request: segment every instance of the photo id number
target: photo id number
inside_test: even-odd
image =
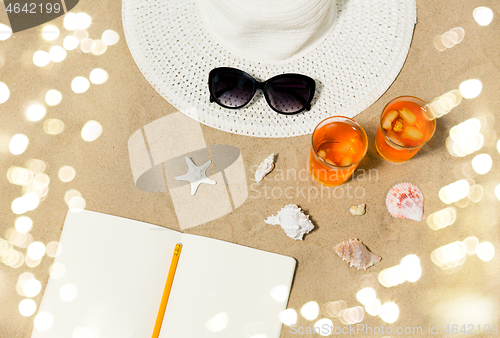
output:
[[[448,323],[445,327],[443,332],[449,334],[497,334],[499,330],[498,329],[498,325],[496,324],[491,325],[487,324],[483,325],[464,324],[461,326],[457,324],[449,325]]]
[[[7,4],[6,10],[9,14],[13,13],[17,14],[21,13],[30,14],[39,14],[48,13],[46,14],[55,13],[60,13],[62,9],[60,4],[58,3],[53,4],[51,3],[11,3],[13,2]]]

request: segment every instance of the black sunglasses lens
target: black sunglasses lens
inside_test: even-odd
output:
[[[254,92],[254,86],[252,80],[239,73],[224,71],[226,72],[219,72],[214,76],[211,84],[212,88],[212,92],[214,99],[224,106],[232,108],[239,108],[247,104],[253,96]]]
[[[267,87],[267,94],[269,101],[269,103],[273,108],[281,113],[288,114],[294,114],[306,108],[310,103],[314,94],[314,86],[312,86],[304,79],[293,77],[282,77],[269,83]]]

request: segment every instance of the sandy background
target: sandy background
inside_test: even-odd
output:
[[[481,242],[488,241],[500,251],[498,232],[500,203],[493,191],[500,182],[500,157],[497,149],[500,103],[498,92],[500,73],[500,4],[493,0],[473,0],[462,2],[447,0],[418,0],[418,22],[407,60],[396,81],[380,99],[355,119],[365,128],[369,138],[369,150],[358,169],[372,170],[372,176],[350,181],[351,198],[346,185],[335,195],[321,197],[320,186],[310,178],[296,180],[271,173],[260,186],[254,186],[251,167],[259,163],[272,152],[279,154],[275,169],[306,170],[311,136],[282,139],[259,139],[230,134],[202,126],[206,143],[231,145],[240,149],[245,165],[250,195],[244,204],[229,214],[184,232],[215,238],[293,257],[298,263],[288,307],[299,311],[305,302],[316,301],[321,307],[319,318],[328,317],[324,305],[342,299],[348,308],[362,305],[355,296],[362,287],[373,287],[381,303],[393,302],[399,306],[399,318],[391,327],[423,327],[425,333],[429,325],[464,324],[499,324],[500,300],[498,289],[500,273],[498,252],[490,262],[484,262],[475,255],[469,255],[463,264],[454,269],[443,270],[431,261],[431,252],[441,246],[473,236]],[[49,42],[41,38],[41,26],[15,34],[6,41],[0,41],[0,80],[8,85],[11,93],[8,101],[0,106],[0,155],[2,172],[0,206],[0,237],[8,240],[17,216],[11,210],[11,202],[22,195],[22,187],[9,183],[5,174],[11,166],[23,167],[30,158],[45,161],[50,179],[48,196],[35,210],[26,213],[33,221],[32,240],[47,243],[58,240],[68,207],[63,197],[70,188],[78,190],[86,202],[86,209],[129,218],[180,230],[169,193],[143,193],[135,187],[129,162],[127,143],[133,132],[175,110],[146,81],[136,66],[127,47],[122,29],[120,1],[81,1],[74,11],[84,11],[92,17],[92,25],[87,29],[91,38],[99,38],[104,30],[111,29],[119,33],[120,41],[101,56],[82,53],[79,48],[69,52],[65,60],[39,68],[32,63],[32,54],[59,44],[69,33],[63,26],[63,17],[52,22],[62,33],[56,40]],[[479,79],[484,87],[476,99],[465,100],[450,113],[438,120],[436,134],[414,159],[404,164],[392,164],[379,157],[373,144],[380,113],[385,104],[399,95],[413,95],[428,101],[458,87],[461,82],[471,78]],[[440,188],[460,179],[471,179],[485,190],[480,202],[472,202],[467,198],[455,204],[457,219],[450,227],[437,231],[431,230],[425,221],[398,220],[389,215],[384,202],[387,191],[396,183],[408,181],[420,187],[425,196],[425,215],[447,208],[438,195]],[[42,285],[42,291],[33,299],[39,306],[53,259],[45,256],[36,267],[21,266],[15,269],[0,262],[0,337],[31,337],[34,315],[24,318],[17,309],[24,297],[15,290],[19,276],[24,272],[32,272]],[[293,241],[277,226],[268,226],[262,221],[288,203],[297,204],[309,214],[317,228],[302,241]],[[481,117],[484,146],[474,154],[459,158],[451,156],[444,144],[452,127],[472,117]],[[360,238],[383,260],[365,272],[350,268],[333,252],[333,245],[351,238]],[[27,120],[23,112],[31,101],[44,102],[45,92],[55,87],[64,97],[59,105],[47,108],[46,118],[60,119],[66,126],[60,135],[47,135],[43,129],[43,121],[33,122]],[[403,257],[413,253],[420,258],[422,274],[418,281],[387,288],[376,280],[380,271],[398,264]],[[101,85],[92,85],[83,95],[72,92],[70,85],[75,76],[86,76],[97,66],[109,72],[109,80]],[[441,52],[433,48],[433,38],[455,27],[463,27],[466,36],[460,44]],[[480,176],[471,172],[470,163],[474,156],[481,153],[492,155],[493,167],[489,173]],[[97,120],[103,127],[103,134],[94,142],[84,142],[79,133],[87,120]],[[30,143],[23,154],[14,157],[8,150],[9,139],[18,132],[29,136]],[[495,16],[490,26],[481,27],[473,19],[473,10],[479,6],[491,7]],[[58,178],[58,168],[68,165],[75,169],[76,177],[66,184]],[[367,213],[360,218],[349,215],[349,206],[367,203]],[[270,191],[278,192],[292,185],[298,192],[292,198],[271,196]],[[365,314],[364,324],[374,326],[387,325],[382,319]],[[298,316],[297,326],[312,326],[314,322]],[[285,325],[281,337],[294,337]],[[27,247],[13,246],[25,256]],[[2,10],[0,22],[8,23]],[[334,325],[344,325],[336,318],[332,318]],[[358,198],[351,193],[358,187]]]

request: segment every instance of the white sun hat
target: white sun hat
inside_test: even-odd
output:
[[[145,77],[160,95],[181,112],[210,127],[237,134],[261,137],[284,137],[297,136],[311,133],[319,122],[332,115],[355,116],[371,105],[388,89],[402,68],[411,43],[416,17],[416,0],[159,0],[123,0],[122,16],[126,40],[134,60]],[[281,115],[272,110],[261,95],[256,95],[250,104],[240,109],[227,109],[209,101],[208,74],[215,67],[229,67],[241,69],[262,82],[281,73],[300,73],[315,79],[316,90],[311,109],[295,115]]]

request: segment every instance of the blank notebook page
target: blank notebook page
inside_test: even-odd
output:
[[[54,321],[48,330],[40,331],[35,327],[31,338],[60,338],[83,337],[116,338],[151,338],[175,244],[181,241],[181,233],[145,223],[88,211],[78,213],[68,212],[61,238],[62,252],[55,260],[55,265],[65,270],[64,276],[57,278],[50,278],[39,311],[48,313]]]
[[[286,308],[296,261],[292,258],[270,253],[217,240],[185,234],[182,238],[183,247],[159,338],[205,338],[213,337],[224,338],[253,337],[279,338],[282,326],[279,320],[279,313]]]

